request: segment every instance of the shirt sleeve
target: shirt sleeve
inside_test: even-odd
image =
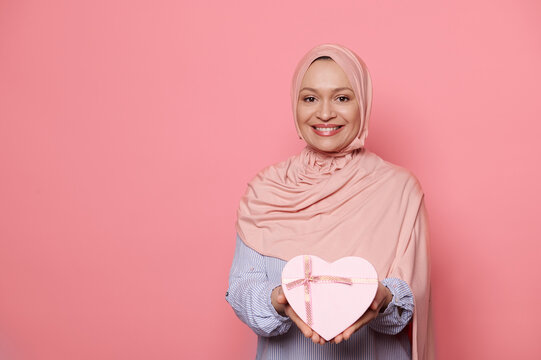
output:
[[[271,302],[271,293],[274,288],[281,285],[270,282],[267,275],[265,265],[265,257],[243,243],[237,233],[235,253],[229,276],[229,285],[226,295],[226,300],[232,307],[237,316],[253,330],[256,334],[267,337],[279,335],[286,333],[291,326],[292,322],[290,318],[282,316],[277,313]]]
[[[370,328],[378,332],[390,335],[395,335],[402,331],[411,319],[413,315],[414,303],[414,298],[411,289],[405,281],[397,278],[387,278],[381,281],[391,292],[393,296],[392,300],[388,305],[384,312],[378,314],[376,318],[369,323]]]

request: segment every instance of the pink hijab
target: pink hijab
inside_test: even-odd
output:
[[[297,124],[296,110],[300,86],[304,75],[313,60],[321,56],[330,56],[346,73],[360,106],[361,124],[357,137],[342,150],[332,153],[323,152],[308,145],[299,154],[263,169],[250,181],[238,207],[236,229],[244,243],[261,254],[287,260],[302,254],[316,255],[330,262],[345,256],[360,256],[371,262],[375,267],[380,278],[397,277],[407,282],[414,294],[415,308],[412,323],[412,359],[417,360],[433,359],[433,351],[430,308],[430,281],[429,242],[427,218],[421,186],[413,174],[407,170],[387,162],[364,148],[372,99],[372,85],[366,65],[354,52],[338,44],[322,44],[311,49],[299,62],[292,79],[291,96],[294,120],[298,135],[302,138]]]

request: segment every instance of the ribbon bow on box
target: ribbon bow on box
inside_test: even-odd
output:
[[[293,309],[307,324],[327,341],[339,334],[356,321],[369,307],[376,293],[378,285],[377,273],[372,265],[365,259],[358,257],[345,257],[329,264],[317,256],[301,255],[290,260],[285,266],[282,272],[282,288],[289,303]]]

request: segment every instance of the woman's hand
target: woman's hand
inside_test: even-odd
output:
[[[344,340],[348,340],[355,332],[368,323],[377,317],[377,316],[382,309],[386,309],[388,305],[392,300],[393,296],[389,289],[380,282],[379,281],[377,291],[374,299],[371,305],[361,317],[353,324],[348,328],[338,335],[331,340],[330,341],[337,344]]]
[[[309,327],[295,312],[289,304],[282,290],[282,286],[279,286],[272,290],[271,297],[271,302],[276,310],[280,315],[289,317],[295,324],[303,334],[306,338],[310,338],[314,343],[323,345],[327,342],[318,334]]]

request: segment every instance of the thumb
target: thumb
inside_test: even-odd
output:
[[[374,311],[378,309],[380,304],[380,302],[377,298],[375,299],[374,299],[370,307]]]
[[[278,303],[282,304],[286,304],[287,302],[287,300],[283,291],[281,287],[278,291],[277,300]]]

